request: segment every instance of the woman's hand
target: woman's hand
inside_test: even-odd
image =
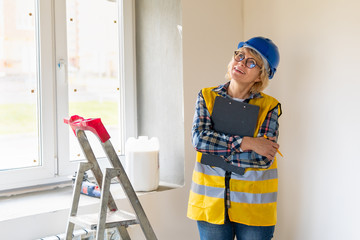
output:
[[[270,160],[273,160],[279,147],[279,146],[280,145],[273,141],[277,138],[273,137],[268,137],[268,139],[261,137],[254,138],[250,137],[244,137],[240,146],[243,151],[247,151],[249,150],[254,151],[258,154],[264,156]]]

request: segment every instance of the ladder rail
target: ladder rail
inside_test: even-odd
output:
[[[134,210],[139,222],[145,236],[147,240],[158,240],[153,229],[140,202],[136,193],[132,186],[132,185],[119,159],[117,154],[109,140],[101,143],[106,154],[112,165],[115,169],[119,169],[120,173],[117,177],[122,184],[123,189]]]
[[[98,240],[103,240],[105,228],[106,218],[107,208],[107,204],[109,199],[110,193],[110,187],[111,179],[116,176],[117,173],[118,175],[118,171],[114,169],[106,169],[106,171],[103,177],[103,186],[101,189],[101,200],[99,216],[97,227],[97,232]]]
[[[104,235],[105,226],[106,218],[107,203],[110,191],[110,187],[111,179],[112,179],[117,176],[121,173],[119,169],[111,168],[107,168],[103,179],[103,188],[101,192],[102,198],[99,216],[98,227],[97,232],[97,236],[101,236],[100,240]],[[129,240],[131,239],[126,228],[128,226],[121,225],[120,227],[118,224],[117,228],[122,240]]]
[[[91,170],[93,174],[100,189],[102,189],[103,174],[95,156],[88,140],[86,135],[85,130],[76,129],[76,136],[84,154],[86,158],[89,162],[93,164],[93,168],[91,168]],[[116,203],[111,194],[110,193],[108,204],[109,209],[112,211],[116,211],[117,209]]]
[[[79,205],[81,186],[83,177],[85,172],[94,166],[90,163],[80,163],[78,167],[73,193],[72,198],[72,205],[70,211],[70,217],[75,216],[76,216],[78,208],[78,203]],[[71,239],[74,230],[75,224],[69,221],[67,225],[66,232],[66,239]]]

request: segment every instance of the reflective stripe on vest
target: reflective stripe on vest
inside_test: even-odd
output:
[[[224,196],[224,188],[220,188],[207,186],[203,185],[197,184],[193,182],[191,186],[191,191],[198,194],[208,196],[208,197],[223,198]]]
[[[253,204],[270,203],[276,202],[277,194],[277,192],[267,193],[257,194],[242,192],[232,192],[234,191],[230,192],[230,198],[232,202],[245,203]],[[193,182],[191,186],[191,191],[197,194],[204,195],[208,197],[221,198],[225,197],[224,196],[224,188],[210,187],[211,186],[200,185]]]
[[[256,194],[241,192],[230,192],[230,196],[231,202],[245,203],[254,204],[272,203],[276,202],[277,198],[277,192],[268,193]]]
[[[277,177],[277,163],[275,158],[272,165],[267,169],[247,168],[244,175],[241,176],[232,172],[230,182],[230,207],[228,211],[229,217],[231,221],[254,226],[270,226],[276,224]],[[187,216],[191,219],[205,221],[216,224],[224,224],[225,208],[224,198],[225,194],[225,172],[223,169],[201,164],[200,161],[202,154],[198,151],[193,175],[190,193]],[[263,98],[254,99],[250,101],[250,104],[259,105],[260,109],[257,126],[254,136],[256,136],[261,125],[265,119],[268,112],[279,104],[277,100],[262,93]],[[213,88],[203,89],[203,94],[207,108],[211,114],[215,97],[217,93],[212,91]]]

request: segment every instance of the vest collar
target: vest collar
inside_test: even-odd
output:
[[[220,86],[214,88],[214,89],[211,90],[215,92],[216,92],[221,96],[226,98],[230,98],[232,97],[228,95],[227,92],[228,86],[229,88],[230,81],[222,85],[218,85]],[[255,98],[260,98],[264,97],[259,93],[255,93],[257,94],[251,94],[249,98],[245,99],[245,101],[248,100]]]

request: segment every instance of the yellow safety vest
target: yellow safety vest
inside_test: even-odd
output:
[[[278,182],[277,173],[277,162],[275,158],[271,166],[267,169],[251,168],[247,168],[242,176],[232,172],[229,184],[230,194],[230,207],[228,210],[229,219],[234,222],[254,226],[272,226],[276,224],[276,215]],[[225,205],[224,201],[225,193],[225,171],[221,168],[205,165],[200,162],[202,154],[198,151],[192,179],[192,184],[189,199],[187,216],[191,219],[217,224],[224,224],[225,218]],[[251,99],[249,103],[260,107],[257,125],[254,136],[257,136],[260,127],[264,121],[269,111],[280,105],[276,99],[261,92],[262,98],[257,98]],[[216,87],[202,89],[202,93],[208,110],[211,116],[215,97],[219,95],[212,90]],[[279,115],[281,110],[279,106]]]

